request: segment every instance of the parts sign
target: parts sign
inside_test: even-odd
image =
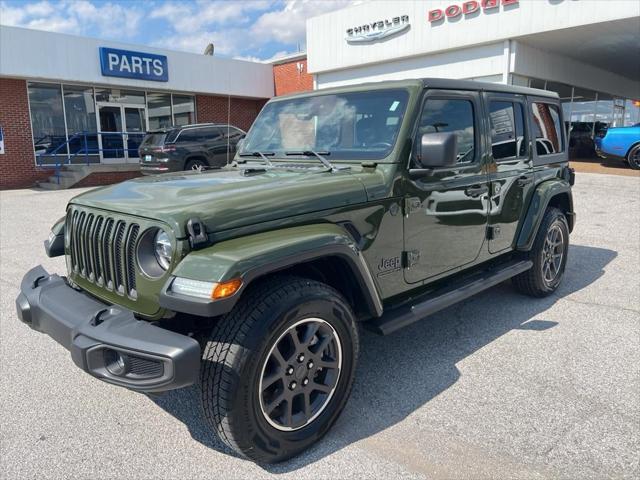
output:
[[[104,47],[100,47],[100,62],[102,75],[109,76],[164,82],[168,82],[168,64],[166,56],[154,54],[130,51]]]

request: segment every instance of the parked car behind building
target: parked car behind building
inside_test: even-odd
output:
[[[237,127],[225,124],[206,123],[171,127],[166,129],[150,132],[140,145],[139,152],[141,171],[145,174],[150,174],[197,169],[205,167],[219,168],[227,164],[234,155],[238,141],[245,136],[245,132]]]
[[[640,123],[630,127],[609,128],[603,137],[596,137],[596,150],[599,156],[603,158],[614,158],[625,160],[632,169],[640,169]]]

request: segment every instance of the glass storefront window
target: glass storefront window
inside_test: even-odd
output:
[[[128,90],[115,88],[95,88],[96,96],[96,102],[122,103],[125,104],[145,105],[145,91]]]
[[[183,95],[173,95],[173,105],[174,125],[183,125],[195,123],[195,106],[194,97]]]
[[[171,99],[171,94],[165,93],[147,93],[147,115],[148,113],[149,130],[156,130],[173,125],[172,124]]]
[[[67,154],[66,143],[66,136],[61,87],[59,84],[49,84],[29,83],[28,90],[34,146],[36,154]]]
[[[137,146],[147,130],[155,130],[170,126],[195,123],[195,97],[188,95],[174,95],[170,93],[154,92],[66,84],[28,83],[28,92],[34,144],[38,163],[53,164],[59,162],[53,155],[62,155],[69,158],[72,163],[99,162],[109,158],[123,158],[123,152],[127,149],[129,158],[137,158]],[[107,139],[120,138],[120,147],[112,148],[106,144],[104,132],[112,132]],[[120,155],[114,156],[113,150],[118,150]],[[128,136],[121,135],[124,127]],[[124,138],[128,147],[123,147]]]
[[[632,126],[640,123],[640,100],[626,100],[624,106],[624,126]]]
[[[87,87],[67,85],[63,85],[64,101],[65,110],[67,125],[67,131],[69,138],[69,149],[71,154],[77,153],[79,154],[90,153],[97,154],[98,148],[95,105],[92,87]]]

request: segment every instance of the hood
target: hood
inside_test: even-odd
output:
[[[182,233],[187,220],[195,216],[203,221],[210,233],[252,224],[365,202],[367,195],[359,174],[344,170],[333,173],[307,169],[299,171],[281,170],[266,170],[244,175],[240,169],[226,169],[201,172],[184,172],[136,178],[122,183],[90,191],[74,198],[70,203],[164,221]]]

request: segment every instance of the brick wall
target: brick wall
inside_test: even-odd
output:
[[[216,122],[227,123],[228,117],[228,113],[230,113],[230,123],[244,130],[248,130],[266,101],[267,100],[260,100],[231,97],[231,103],[229,108],[228,97],[224,96],[198,95],[196,97],[197,120],[199,123]]]
[[[125,181],[143,175],[138,171],[130,171],[126,172],[100,172],[92,173],[75,184],[72,188],[87,187],[108,185]]]
[[[31,187],[39,180],[44,180],[53,173],[49,170],[37,168],[35,164],[29,113],[26,80],[20,80],[0,78],[0,124],[4,131],[5,154],[0,156],[0,189]]]
[[[304,58],[273,65],[275,95],[277,96],[297,92],[313,90],[313,76],[307,72],[307,60]],[[301,71],[298,70],[298,64],[302,65]]]

